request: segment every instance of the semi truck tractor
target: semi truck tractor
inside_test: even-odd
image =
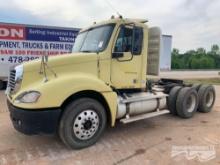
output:
[[[11,69],[6,92],[8,107],[14,128],[20,132],[30,135],[39,134],[58,134],[65,145],[73,149],[78,149],[87,147],[97,142],[108,125],[114,127],[118,121],[125,124],[169,113],[187,119],[193,117],[197,111],[205,113],[210,112],[213,107],[215,100],[215,90],[212,85],[192,84],[187,84],[182,80],[168,79],[150,80],[148,75],[159,75],[159,60],[161,40],[161,30],[157,27],[148,27],[146,19],[129,19],[120,17],[116,18],[112,17],[111,19],[99,23],[95,23],[89,27],[81,30],[75,41],[71,54],[53,57],[45,57],[41,59],[21,64]]]

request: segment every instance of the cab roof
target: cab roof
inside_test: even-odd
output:
[[[117,24],[121,24],[124,23],[124,24],[128,23],[128,24],[130,23],[143,24],[149,21],[146,19],[139,19],[123,18],[111,18],[111,19],[104,21],[102,21],[98,23],[94,22],[94,24],[88,27],[81,30],[80,32],[85,31],[92,28],[99,26],[113,23]]]

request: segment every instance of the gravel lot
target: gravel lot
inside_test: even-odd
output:
[[[169,114],[125,125],[118,123],[115,128],[108,128],[99,142],[92,147],[81,150],[70,150],[65,147],[56,136],[26,136],[16,131],[11,124],[7,110],[6,103],[6,99],[4,95],[4,91],[0,91],[0,165],[9,164],[58,164],[80,164],[95,164],[105,165],[118,164],[122,165],[129,164],[138,164],[142,165],[153,164],[177,164],[181,165],[186,164],[206,164],[220,164],[220,86],[216,86],[217,98],[215,106],[212,112],[207,114],[198,113],[191,119],[180,119]],[[196,147],[200,147],[200,156],[193,155],[188,157],[193,153],[172,155],[175,147],[183,147],[185,146],[194,148]],[[202,151],[201,147],[211,148],[214,152],[211,160],[207,160],[210,153],[208,150]]]

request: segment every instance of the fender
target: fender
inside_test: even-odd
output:
[[[112,124],[114,124],[117,108],[117,95],[116,93],[112,91],[111,87],[106,84],[102,80],[98,79],[95,75],[82,73],[75,73],[73,74],[65,74],[60,76],[56,78],[51,79],[47,82],[44,83],[36,82],[34,86],[31,85],[21,91],[27,91],[34,90],[38,91],[42,94],[41,95],[39,99],[36,103],[28,104],[21,103],[17,103],[13,101],[14,106],[27,109],[40,109],[47,108],[60,107],[65,100],[72,95],[81,91],[89,90],[99,92],[105,99],[108,104],[109,108],[111,112],[112,122]],[[17,96],[21,93],[19,92],[18,92]]]

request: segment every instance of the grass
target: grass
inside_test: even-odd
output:
[[[209,84],[216,85],[220,85],[220,78],[204,78],[200,79],[185,79],[184,82],[192,84]]]

